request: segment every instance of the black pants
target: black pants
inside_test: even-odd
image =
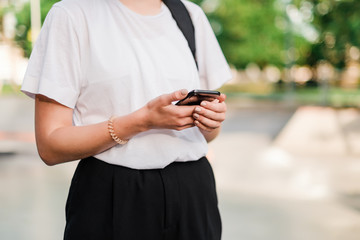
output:
[[[163,169],[147,170],[135,170],[106,163],[92,157],[80,161],[73,178],[66,206],[66,225],[64,239],[69,240],[219,240],[221,236],[221,222],[217,204],[217,198],[213,173],[208,160],[204,157],[197,161],[181,163],[179,162],[173,163]]]

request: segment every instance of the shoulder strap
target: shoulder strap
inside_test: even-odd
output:
[[[164,4],[168,7],[171,13],[179,28],[185,37],[187,41],[196,63],[197,65],[196,57],[195,52],[196,54],[195,39],[195,32],[193,24],[190,16],[185,6],[182,2],[181,0],[163,0]]]

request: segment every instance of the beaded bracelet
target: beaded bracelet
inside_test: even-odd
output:
[[[112,116],[108,121],[108,130],[110,134],[110,135],[115,142],[121,145],[125,144],[129,141],[127,140],[123,140],[118,137],[115,133],[113,125],[113,120],[115,117],[116,116]]]

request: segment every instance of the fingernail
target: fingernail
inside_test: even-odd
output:
[[[194,116],[193,117],[196,119],[200,116],[196,113],[192,115]]]
[[[201,112],[201,108],[200,107],[196,107],[195,110],[195,112]]]
[[[208,104],[204,101],[202,101],[201,104],[201,106],[206,106]]]
[[[219,101],[220,100],[216,99],[215,98],[214,103],[219,103]]]
[[[182,89],[181,92],[182,95],[186,95],[188,91],[186,89]]]

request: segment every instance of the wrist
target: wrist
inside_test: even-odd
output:
[[[205,138],[207,142],[210,142],[216,138],[219,134],[221,130],[221,126],[219,127],[214,129],[210,131],[209,131],[202,129],[199,128],[200,131]]]
[[[140,132],[144,132],[150,130],[152,125],[150,115],[150,113],[147,107],[146,106],[144,107],[139,109],[138,111],[134,112],[136,121],[137,123],[137,128],[138,128]]]
[[[112,120],[114,128],[114,133],[121,139],[125,139],[127,140],[139,133],[149,130],[149,126],[148,119],[146,112],[141,110],[139,110],[134,112],[128,115],[115,117]]]
[[[119,138],[119,137],[116,132],[114,128],[114,119],[117,117],[112,116],[108,121],[108,130],[110,135],[115,142],[121,145],[123,145],[127,143],[128,141],[128,139],[123,139]]]

